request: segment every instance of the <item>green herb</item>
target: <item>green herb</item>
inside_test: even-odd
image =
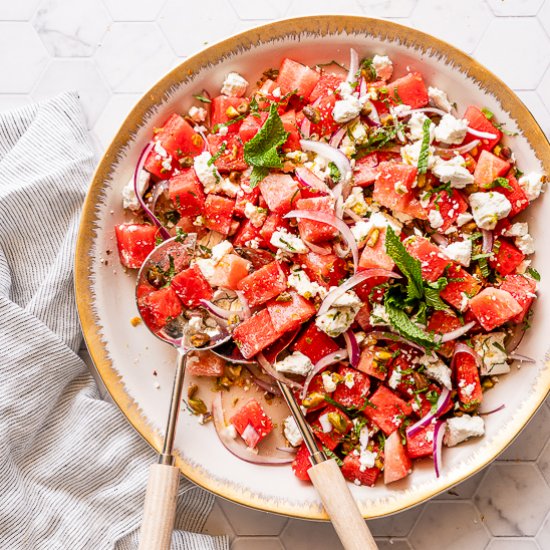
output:
[[[187,238],[188,234],[189,233],[184,232],[180,227],[177,227],[176,230],[176,235],[175,242],[177,242],[181,243]]]
[[[275,104],[271,104],[269,115],[265,122],[255,136],[244,145],[244,159],[253,169],[250,180],[250,187],[255,188],[260,181],[266,177],[270,168],[282,168],[282,163],[277,148],[285,143],[289,134],[285,130]]]
[[[361,63],[361,68],[367,81],[372,82],[376,81],[378,77],[376,69],[373,64],[372,58],[364,58]]]
[[[249,105],[250,113],[254,115],[258,115],[259,117],[259,106],[255,96],[250,100]]]
[[[440,296],[440,292],[446,287],[449,282],[447,278],[441,276],[438,280],[432,283],[426,281],[424,292],[427,305],[437,310],[445,311],[449,310],[448,306],[443,302]]]
[[[540,281],[541,279],[540,273],[535,269],[530,267],[527,271],[527,272],[531,277],[537,281]]]
[[[478,261],[478,265],[482,274],[484,278],[489,278],[490,274],[490,270],[487,262],[487,258],[480,258]]]
[[[245,115],[240,115],[238,116],[227,121],[228,122],[219,123],[213,126],[212,130],[214,134],[215,133],[222,127],[228,127],[241,121],[247,116]]]
[[[374,151],[379,150],[388,145],[395,139],[398,131],[402,127],[402,123],[390,126],[382,126],[377,128],[371,133],[369,135],[367,142],[359,146],[355,158],[359,159],[369,154]]]
[[[379,446],[381,451],[384,450],[386,437],[385,436],[382,432],[379,432],[377,435]]]
[[[474,261],[482,259],[490,258],[493,254],[494,253],[490,252],[488,253],[484,253],[476,254],[471,256],[471,260]]]
[[[196,94],[192,96],[194,97],[194,98],[203,103],[211,104],[211,99],[200,94]]]
[[[211,256],[212,252],[212,250],[208,247],[201,244],[199,247],[202,253],[206,256]]]
[[[516,166],[514,174],[517,179],[524,175],[524,172],[519,169]]]
[[[488,120],[490,120],[494,118],[494,114],[488,109],[484,107],[484,108],[481,109],[482,112]]]
[[[341,178],[341,174],[338,168],[334,162],[330,162],[328,165],[329,169],[329,172],[330,176],[334,183],[338,183],[339,182]]]
[[[430,140],[430,132],[431,120],[427,117],[423,124],[423,132],[421,146],[418,159],[418,166],[417,164],[419,174],[425,174],[428,169],[429,152]]]
[[[490,184],[489,188],[502,187],[508,190],[513,190],[513,189],[508,180],[504,177],[498,177]]]
[[[391,300],[386,297],[384,303],[387,314],[391,324],[402,336],[428,349],[435,347],[434,337],[427,333],[410,319],[406,312],[396,306]]]
[[[507,352],[505,348],[498,342],[493,342],[492,344],[495,348],[504,353],[507,354]]]
[[[155,246],[158,246],[164,242],[164,241],[163,237],[159,234],[158,233],[155,237]]]
[[[227,142],[223,141],[220,146],[220,147],[216,153],[207,161],[207,165],[210,166],[221,157],[221,156],[225,151],[227,147]]]
[[[403,101],[400,96],[398,91],[398,87],[396,86],[394,86],[393,91],[394,97],[398,104],[403,104]]]
[[[334,452],[329,449],[324,445],[323,444],[323,449],[326,455],[330,458],[334,459],[336,463],[337,463],[339,467],[342,467],[344,463],[343,462]]]
[[[435,390],[431,390],[426,393],[426,399],[430,402],[431,406],[431,412],[433,413],[436,411],[437,407],[437,403],[439,399],[439,395]]]
[[[388,226],[386,233],[386,238],[385,242],[386,252],[393,260],[402,273],[408,278],[407,291],[407,296],[409,299],[422,298],[423,294],[423,281],[420,261],[409,254],[403,244],[395,233],[392,227]]]
[[[474,241],[475,241],[482,237],[482,233],[480,232],[474,232],[468,238],[469,240]]]

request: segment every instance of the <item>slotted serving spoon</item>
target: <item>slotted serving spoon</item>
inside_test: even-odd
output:
[[[229,333],[221,329],[219,335],[210,339],[206,345],[194,345],[188,336],[188,324],[181,320],[170,324],[159,331],[152,327],[149,318],[141,311],[139,303],[140,289],[144,284],[149,284],[151,275],[161,277],[169,270],[176,271],[189,264],[196,244],[196,235],[190,234],[183,239],[178,237],[167,240],[152,251],[143,264],[139,272],[136,287],[136,297],[139,312],[145,324],[155,336],[175,347],[178,353],[170,406],[163,446],[158,463],[151,465],[145,500],[143,521],[140,534],[139,550],[168,550],[175,518],[176,500],[179,483],[179,469],[173,465],[173,446],[182,392],[187,353],[197,350],[210,350],[227,343],[231,338]],[[329,459],[319,447],[291,389],[282,382],[276,381],[295,420],[310,455],[311,466],[308,471],[311,480],[316,489],[342,543],[346,550],[376,550],[377,546],[361,514],[337,463],[333,458]]]

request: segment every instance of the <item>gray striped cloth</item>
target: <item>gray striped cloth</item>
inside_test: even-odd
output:
[[[107,549],[128,550],[136,548],[148,468],[156,456],[129,426],[114,405],[100,400],[98,390],[82,359],[77,354],[81,341],[72,281],[73,256],[79,213],[94,163],[77,94],[67,93],[43,103],[0,114],[0,546],[1,550],[38,549]],[[176,526],[172,541],[172,549],[228,549],[227,539],[199,534],[211,509],[213,497],[187,481],[182,479]]]

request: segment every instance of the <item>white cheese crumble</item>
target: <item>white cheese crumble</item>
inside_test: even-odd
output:
[[[286,418],[283,423],[283,432],[285,437],[292,447],[299,447],[303,443],[303,439],[295,420],[292,415]]]
[[[472,249],[472,242],[470,239],[466,239],[462,241],[457,241],[450,244],[442,249],[443,253],[448,257],[453,260],[465,267],[469,267],[471,261]]]
[[[140,204],[134,189],[134,179],[132,176],[123,189],[122,194],[123,208],[135,211],[140,210]],[[150,175],[147,171],[141,170],[138,177],[137,186],[138,192],[142,197],[149,184]]]
[[[310,359],[305,355],[298,351],[296,351],[279,361],[275,362],[274,367],[276,371],[290,374],[294,374],[302,376],[307,376],[313,366]]]
[[[360,465],[360,471],[365,471],[365,469],[374,467],[377,455],[377,454],[371,451],[365,449],[361,451],[359,459]]]
[[[405,145],[400,148],[401,157],[405,163],[413,166],[417,166],[422,145],[422,140],[418,140],[410,144]],[[428,146],[428,168],[430,169],[433,167],[435,160],[434,154],[435,150],[433,146]]]
[[[534,254],[535,250],[534,240],[532,236],[528,234],[514,238],[514,241],[517,247],[523,254],[527,255]]]
[[[348,209],[360,216],[365,216],[369,210],[368,204],[366,202],[364,197],[362,187],[353,187],[350,193],[345,201],[343,205],[344,209]]]
[[[306,244],[297,236],[291,233],[285,228],[282,227],[277,229],[271,236],[270,243],[274,246],[286,253],[295,254],[293,253],[303,254],[307,253],[309,250]]]
[[[369,322],[372,326],[389,326],[391,323],[389,319],[388,315],[383,304],[373,303],[370,315]]]
[[[433,229],[438,229],[443,226],[444,222],[443,218],[439,210],[433,209],[429,211],[428,218],[430,225]]]
[[[522,222],[517,222],[513,224],[508,228],[504,231],[503,235],[509,237],[520,237],[524,236],[528,234],[528,223]]]
[[[417,112],[412,114],[407,124],[409,136],[411,140],[422,140],[424,132],[423,129],[424,122],[429,119],[425,114],[420,112]],[[434,139],[435,135],[435,124],[431,121],[429,128],[430,143],[432,143]]]
[[[449,114],[445,114],[441,119],[435,130],[435,139],[441,143],[450,144],[461,144],[466,135],[468,124],[465,119],[458,119]]]
[[[224,240],[212,247],[211,252],[211,259],[215,265],[219,264],[225,256],[233,251],[233,247],[232,243],[226,240]]]
[[[332,373],[328,372],[323,372],[322,375],[322,381],[325,392],[330,393],[334,392],[336,390],[337,386],[337,385],[333,378]]]
[[[402,224],[390,216],[380,212],[373,212],[368,221],[360,221],[351,227],[351,231],[357,242],[361,243],[369,237],[373,229],[384,229],[390,225],[397,235],[401,234],[402,228]]]
[[[332,306],[326,313],[317,316],[315,323],[318,329],[324,332],[334,338],[346,331],[352,324],[358,312],[362,305],[361,301],[353,291],[348,291],[334,302]]]
[[[466,212],[459,214],[457,218],[456,223],[458,227],[461,227],[466,224],[473,220],[473,216],[469,212]]]
[[[437,382],[450,390],[452,389],[452,379],[451,381],[452,370],[435,354],[430,355],[425,355],[419,358],[418,363],[425,365],[425,370],[424,372],[427,377]]]
[[[474,349],[481,359],[480,374],[483,376],[505,374],[510,371],[510,367],[507,362],[508,356],[505,350],[504,343],[506,336],[506,332],[495,332],[485,335],[477,335],[472,338]]]
[[[469,200],[475,222],[482,229],[490,230],[494,229],[498,221],[507,217],[510,212],[512,207],[510,202],[503,194],[496,192],[477,192],[470,195]]]
[[[474,182],[474,176],[465,168],[465,160],[461,155],[457,155],[448,160],[444,160],[437,156],[431,171],[441,182],[446,183],[450,183],[452,187],[461,189]]]
[[[312,282],[304,270],[295,270],[289,274],[287,281],[288,286],[294,288],[296,292],[305,298],[310,299],[318,295],[323,298],[327,295],[327,290],[316,282]]]
[[[231,198],[235,198],[240,189],[238,185],[233,183],[227,178],[222,178],[220,186],[220,190],[227,196]]]
[[[449,113],[452,109],[452,105],[446,93],[442,90],[436,87],[428,86],[428,95],[430,102],[430,104],[437,108],[441,109]]]
[[[393,71],[393,64],[391,60],[388,56],[383,56],[376,54],[372,59],[372,65],[376,71],[377,77],[382,80],[386,81],[390,79],[392,75]]]
[[[400,368],[396,367],[392,372],[392,373],[388,381],[388,385],[393,389],[397,388],[401,382],[402,376],[402,372]]]
[[[332,114],[335,122],[342,123],[348,122],[355,118],[360,114],[362,107],[362,103],[355,97],[350,95],[341,100],[337,100],[335,103]]]
[[[459,417],[454,417],[447,420],[445,431],[444,442],[449,447],[454,446],[462,442],[471,437],[480,437],[484,435],[485,431],[483,418],[479,416],[471,416],[465,414]]]
[[[531,173],[524,175],[519,178],[518,182],[520,186],[525,193],[530,202],[536,199],[540,196],[544,179],[544,175],[540,173],[536,172],[531,172]]]
[[[345,374],[343,381],[344,381],[344,385],[349,389],[353,389],[355,385],[355,379],[352,372],[349,372]]]
[[[243,77],[239,74],[235,72],[230,72],[226,77],[224,81],[220,92],[224,95],[232,97],[242,97],[245,93],[248,86],[248,81]]]
[[[265,221],[267,217],[267,209],[255,206],[251,203],[247,202],[244,209],[244,213],[245,217],[249,219],[252,225],[257,228],[261,227]]]
[[[319,422],[323,433],[329,433],[332,431],[333,427],[328,418],[328,413],[325,413],[319,417]]]
[[[195,122],[196,122],[200,123],[205,121],[207,116],[207,112],[205,108],[193,106],[189,109],[188,113],[189,117]]]
[[[209,162],[212,156],[209,152],[205,151],[194,158],[194,167],[197,177],[202,184],[204,188],[205,193],[209,194],[219,191],[222,178],[214,164]]]

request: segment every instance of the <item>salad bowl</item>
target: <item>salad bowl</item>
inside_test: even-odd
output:
[[[346,65],[351,47],[363,55],[381,54],[390,56],[398,73],[420,71],[429,84],[448,91],[461,113],[470,104],[485,106],[512,135],[505,138],[522,169],[550,174],[550,144],[526,107],[503,82],[466,54],[427,34],[387,21],[351,16],[320,16],[284,20],[250,30],[209,47],[186,60],[160,80],[141,99],[127,117],[98,165],[84,207],[76,254],[75,277],[78,307],[85,340],[96,368],[112,398],[130,423],[158,453],[161,445],[161,433],[169,404],[175,351],[164,346],[134,320],[138,315],[134,299],[135,274],[125,270],[117,260],[114,226],[126,220],[121,201],[122,190],[131,177],[138,157],[156,127],[173,112],[187,112],[195,95],[204,90],[219,90],[228,72],[239,72],[251,82],[258,80],[265,67],[277,67],[286,56],[308,65],[336,62]],[[531,329],[527,331],[518,351],[536,360],[533,364],[515,365],[484,398],[484,410],[500,409],[486,418],[486,436],[446,450],[439,478],[434,475],[433,461],[426,459],[417,464],[411,476],[387,486],[350,487],[365,518],[379,517],[405,510],[454,486],[490,463],[510,444],[543,403],[550,388],[550,366],[547,361],[548,346],[545,335],[550,332],[550,304],[547,294],[550,259],[541,248],[533,263],[542,276]],[[288,466],[250,464],[235,457],[220,444],[211,425],[201,425],[195,416],[181,413],[176,441],[176,463],[184,475],[199,485],[223,497],[257,509],[307,519],[327,519],[314,488],[296,479]],[[537,244],[543,242],[544,218],[550,215],[549,203],[542,198],[523,215]]]

